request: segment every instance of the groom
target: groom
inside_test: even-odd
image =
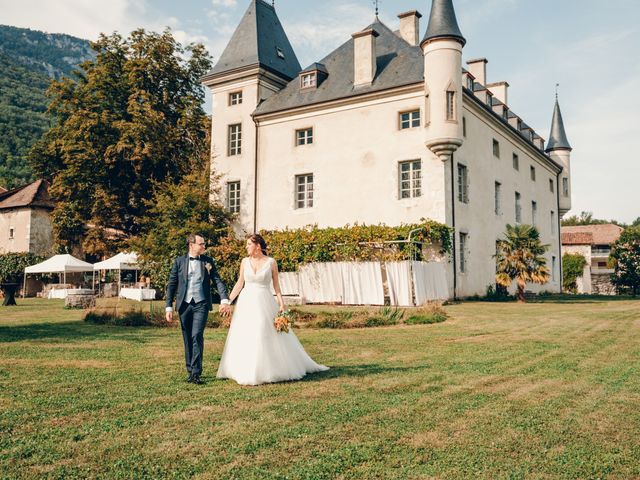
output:
[[[224,316],[229,315],[231,311],[230,304],[225,286],[217,272],[214,261],[211,257],[203,255],[206,245],[202,235],[190,234],[187,238],[188,254],[175,259],[168,282],[166,296],[166,319],[170,324],[173,320],[173,300],[176,296],[176,306],[179,313],[184,343],[186,367],[189,374],[187,381],[196,384],[204,383],[201,379],[204,342],[204,331],[209,311],[212,310],[211,285],[212,280],[221,298],[220,313]]]

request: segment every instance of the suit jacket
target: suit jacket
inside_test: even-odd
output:
[[[185,299],[187,291],[189,254],[176,258],[173,264],[167,285],[166,298],[166,306],[171,307],[175,296],[176,300],[176,306],[179,310]],[[227,290],[217,271],[213,258],[203,255],[199,257],[203,267],[203,289],[208,308],[212,311],[211,283],[213,282],[217,291],[222,299],[228,299]]]

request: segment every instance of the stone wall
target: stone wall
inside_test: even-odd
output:
[[[610,278],[610,273],[591,273],[591,286],[593,294],[606,295],[616,295],[617,293],[615,286],[611,282]]]
[[[29,244],[29,251],[38,255],[49,256],[53,254],[53,232],[50,214],[49,210],[41,209],[33,209],[31,212],[30,231]]]

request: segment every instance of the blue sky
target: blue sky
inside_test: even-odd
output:
[[[556,83],[560,83],[560,101],[568,136],[572,146],[573,213],[592,211],[598,218],[612,218],[629,222],[640,215],[640,121],[636,118],[640,112],[640,1],[630,0],[453,0],[460,27],[467,40],[462,59],[488,58],[488,81],[509,81],[509,106],[546,139],[549,131]],[[218,58],[247,6],[250,0],[112,0],[100,2],[93,0],[0,0],[0,23],[94,39],[101,32],[128,32],[137,27],[158,30],[170,25],[180,42],[199,41],[205,43],[214,59]],[[323,57],[373,20],[374,8],[372,0],[276,0],[276,9],[302,65],[307,65]],[[426,29],[431,0],[380,0],[380,19],[394,29],[398,26],[397,14],[417,8],[423,15],[420,30]]]

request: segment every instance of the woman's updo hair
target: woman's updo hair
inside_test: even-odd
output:
[[[258,234],[249,234],[251,235],[247,235],[246,239],[251,241],[252,243],[260,245],[261,250],[264,255],[267,255],[267,246],[266,242],[262,236]]]

